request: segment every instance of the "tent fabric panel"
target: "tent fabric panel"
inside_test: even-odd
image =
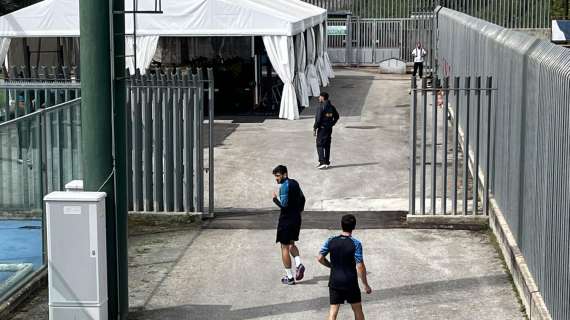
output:
[[[127,58],[125,62],[130,74],[132,75],[136,73],[136,69],[139,69],[141,74],[145,74],[147,69],[150,65],[155,54],[158,44],[159,36],[137,36],[136,39],[136,67],[134,64],[133,52],[134,44],[134,40],[133,36],[125,36],[125,50]]]
[[[295,48],[296,70],[295,68],[296,73],[294,81],[295,86],[298,98],[302,106],[308,107],[310,103],[309,99],[310,91],[307,78],[305,72],[307,66],[306,61],[306,55],[305,40],[304,33],[302,32],[294,37]]]
[[[306,31],[307,47],[307,66],[306,73],[310,89],[311,95],[316,97],[320,95],[320,89],[319,80],[315,64],[316,58],[316,51],[315,36],[313,28],[311,28]]]
[[[319,77],[319,82],[323,87],[327,87],[329,83],[328,78],[327,71],[325,67],[324,60],[324,52],[323,54],[324,46],[324,41],[323,30],[320,25],[314,27],[315,31],[316,37],[317,57],[316,64],[317,73]]]
[[[11,39],[6,37],[0,37],[0,66],[6,59],[9,48],[10,47]]]
[[[292,36],[326,20],[326,10],[318,7],[303,3],[298,0],[243,0],[239,1],[221,0],[193,0],[183,1],[167,0],[162,3],[163,14],[137,16],[137,35],[184,36],[216,36],[287,35]],[[45,0],[39,3],[0,17],[0,36],[16,37],[69,36],[79,36],[79,0]],[[125,20],[126,33],[133,33],[133,20],[131,15],[127,14]],[[132,9],[132,1],[125,1],[126,10]],[[140,10],[147,9],[142,2],[139,6]]]
[[[295,120],[299,119],[299,113],[296,94],[293,82],[295,67],[295,60],[293,44],[293,38],[286,36],[264,36],[263,41],[269,58],[276,72],[284,84],[280,105],[279,117],[284,119]]]

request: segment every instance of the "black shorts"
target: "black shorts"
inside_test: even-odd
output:
[[[291,225],[283,227],[278,227],[277,232],[276,238],[276,242],[278,242],[282,244],[289,244],[293,241],[298,241],[301,227],[300,223],[296,225]]]
[[[358,287],[351,289],[346,290],[342,289],[335,289],[329,287],[330,303],[331,305],[335,305],[344,304],[346,300],[350,304],[360,303],[362,301],[360,289]]]

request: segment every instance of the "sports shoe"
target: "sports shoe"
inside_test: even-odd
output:
[[[282,284],[291,285],[295,285],[295,279],[293,278],[289,278],[286,276],[284,276],[281,280]]]
[[[304,276],[305,268],[303,264],[300,264],[299,267],[296,268],[296,272],[295,279],[298,281],[302,280]]]
[[[321,169],[326,169],[327,167],[327,165],[326,164],[322,164],[317,167],[317,168],[323,170]]]

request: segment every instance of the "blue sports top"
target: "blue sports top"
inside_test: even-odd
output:
[[[329,287],[336,289],[348,290],[351,289],[358,288],[358,279],[357,275],[356,264],[363,262],[363,251],[361,242],[355,238],[348,236],[340,235],[329,238],[323,245],[320,250],[320,255],[325,256],[330,253],[331,271],[329,281]]]

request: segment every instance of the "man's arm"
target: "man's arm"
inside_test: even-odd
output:
[[[331,264],[330,263],[326,257],[322,255],[319,255],[317,259],[318,262],[324,266],[328,268],[331,268]]]
[[[333,126],[337,123],[340,117],[340,116],[336,108],[337,107],[333,107],[333,115],[334,119]]]
[[[366,267],[363,261],[361,262],[356,264],[358,275],[362,282],[364,286],[364,289],[367,294],[370,294],[372,291],[371,287],[369,286],[367,278],[367,274]]]
[[[315,120],[313,128],[315,132],[320,126],[320,121],[322,112],[322,108],[320,107],[318,107],[315,117]]]
[[[279,190],[279,197],[277,197],[277,194],[273,193],[273,201],[278,207],[282,208],[286,208],[288,205],[288,184],[282,184]]]

